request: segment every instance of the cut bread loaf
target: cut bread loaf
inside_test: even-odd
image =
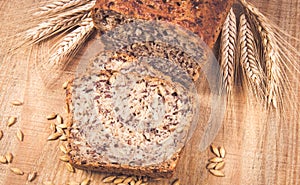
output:
[[[141,59],[125,52],[106,52],[100,54],[93,59],[85,74],[74,79],[69,85],[67,89],[67,102],[70,108],[69,120],[71,127],[68,141],[70,150],[70,161],[75,167],[80,168],[104,172],[119,173],[131,175],[147,176],[155,178],[164,177],[170,177],[173,173],[179,158],[179,156],[189,135],[189,128],[193,123],[196,107],[193,93],[179,82],[174,81],[162,70],[158,70],[151,66],[151,63],[143,63]]]
[[[168,22],[179,25],[196,34],[211,48],[212,48],[218,37],[223,24],[234,1],[235,0],[224,0],[220,1],[210,0],[176,0],[172,1],[162,0],[131,0],[127,1],[117,0],[97,0],[96,4],[92,10],[92,15],[95,26],[102,31],[110,30],[120,24],[124,24],[136,19],[147,20],[159,20]]]

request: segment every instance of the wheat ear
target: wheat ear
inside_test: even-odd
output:
[[[66,11],[66,10],[75,8],[85,4],[91,3],[95,3],[95,0],[55,0],[45,5],[38,8],[38,9],[33,15],[37,17],[48,15],[50,15],[51,13],[52,16],[60,12]]]
[[[289,98],[291,92],[289,80],[288,76],[284,73],[289,72],[287,71],[289,63],[299,56],[299,53],[296,52],[286,51],[290,49],[294,50],[292,46],[283,41],[283,40],[280,36],[276,34],[277,30],[270,22],[267,18],[254,7],[250,4],[243,0],[241,2],[247,10],[248,16],[250,16],[253,23],[257,28],[262,41],[263,58],[264,64],[265,62],[267,76],[266,89],[267,102],[270,107],[271,104],[274,108],[278,108],[279,103],[282,105],[284,94],[288,96],[287,98]],[[298,65],[292,65],[292,67],[296,69]],[[290,54],[290,57],[285,54],[286,52]]]
[[[38,26],[27,31],[26,30],[25,37],[27,42],[35,44],[48,38],[59,32],[72,28],[77,25],[83,20],[90,16],[90,12],[91,4],[87,4],[87,5],[80,7],[66,13],[62,13],[55,17],[49,19],[44,22],[40,23]]]
[[[264,85],[264,72],[259,62],[259,53],[256,44],[254,34],[253,34],[251,26],[246,17],[244,13],[240,17],[239,34],[238,38],[239,42],[239,51],[240,55],[239,59],[242,69],[244,75],[249,89],[250,87],[255,96],[263,98],[264,90],[263,83]]]
[[[220,56],[221,60],[221,72],[223,87],[227,92],[227,94],[231,94],[234,82],[234,69],[236,53],[237,26],[235,13],[234,13],[232,7],[225,21],[222,29],[220,46],[221,50]]]
[[[83,44],[86,40],[91,34],[93,32],[94,26],[92,19],[93,18],[85,18],[79,25],[79,27],[75,29],[64,37],[62,41],[56,46],[53,48],[56,48],[56,51],[50,56],[49,60],[49,64],[52,66],[65,66],[65,62],[73,55],[77,53],[76,52]]]

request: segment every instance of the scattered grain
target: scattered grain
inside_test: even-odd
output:
[[[68,127],[67,124],[60,124],[56,126],[60,128],[62,129],[66,129]]]
[[[120,177],[122,178],[119,177],[117,178],[113,181],[114,184],[118,184],[123,182],[126,177],[124,178]]]
[[[116,176],[107,176],[109,177],[106,177],[101,181],[105,183],[110,183],[114,181],[116,178]]]
[[[225,162],[223,161],[219,163],[218,162],[214,169],[217,170],[223,169],[225,165]]]
[[[56,131],[59,133],[64,134],[64,130],[56,126]]]
[[[0,141],[3,137],[3,132],[4,131],[0,130]]]
[[[136,182],[135,185],[141,185],[142,184],[142,180],[140,180]]]
[[[0,163],[5,164],[7,163],[7,160],[5,156],[1,155],[0,156]]]
[[[61,136],[62,136],[62,133],[56,132],[52,134],[47,138],[48,141],[52,140],[56,140],[57,139]]]
[[[8,163],[11,163],[13,159],[13,154],[9,152],[5,155],[5,157]]]
[[[209,161],[213,163],[218,163],[223,161],[223,158],[218,157],[213,157],[215,158],[211,158]]]
[[[19,129],[18,128],[16,135],[18,139],[18,140],[22,142],[24,138],[24,136],[23,132]]]
[[[61,151],[65,154],[68,154],[69,152],[65,146],[64,145],[60,145],[59,147]]]
[[[222,145],[219,149],[220,155],[221,158],[225,158],[226,152],[224,147]]]
[[[62,155],[64,156],[60,156],[59,159],[64,162],[69,162],[69,158],[70,159],[68,155]]]
[[[211,149],[214,154],[218,157],[220,157],[220,153],[218,149],[215,145],[211,145]]]
[[[35,172],[30,172],[28,175],[27,180],[28,182],[32,182],[36,177],[37,176],[37,172],[33,171]]]
[[[51,123],[50,125],[50,129],[52,133],[55,133],[56,131],[56,127],[55,123]]]
[[[49,114],[46,118],[48,119],[46,120],[52,120],[56,118],[57,116],[57,114],[53,112],[54,113]]]
[[[133,179],[133,177],[128,177],[122,182],[126,184],[127,184],[131,182]]]
[[[67,82],[64,82],[62,86],[64,90],[65,89],[68,87],[69,81],[65,81]]]
[[[63,120],[62,116],[58,115],[57,114],[56,119],[57,125],[62,124],[63,124]]]
[[[207,165],[207,169],[214,169],[218,163],[210,163]]]
[[[10,168],[10,169],[14,174],[19,175],[24,175],[24,172],[18,168]]]
[[[7,126],[10,127],[16,123],[17,119],[16,117],[12,116],[11,115],[8,119]]]
[[[69,163],[66,163],[66,167],[68,171],[74,173],[75,172],[75,168]]]
[[[177,179],[171,184],[174,185],[180,185],[180,181],[181,180]]]
[[[64,133],[63,135],[59,137],[59,140],[64,141],[68,140],[67,139],[67,137]]]
[[[18,100],[14,100],[10,102],[12,103],[11,104],[15,106],[20,106],[24,103]]]
[[[70,113],[70,107],[68,103],[67,102],[64,108],[66,113]]]
[[[211,171],[209,172],[215,176],[220,177],[224,177],[225,175],[222,171],[218,170],[211,169],[208,171]]]
[[[91,181],[89,178],[87,178],[83,180],[80,184],[81,185],[89,185]]]

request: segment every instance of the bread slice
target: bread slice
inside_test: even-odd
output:
[[[234,1],[235,0],[224,0],[220,1],[210,0],[171,0],[173,1],[165,0],[131,0],[127,1],[119,0],[97,0],[96,4],[92,10],[92,15],[95,26],[101,30],[104,31],[110,30],[116,26],[136,19],[147,20],[157,20],[166,21],[183,27],[198,35],[210,48],[213,48],[221,30],[223,24]]]
[[[74,79],[69,85],[66,92],[67,97],[66,100],[70,108],[69,121],[71,126],[68,140],[70,152],[70,163],[78,168],[86,169],[104,172],[119,173],[131,175],[146,176],[155,178],[164,177],[162,178],[171,177],[174,172],[181,152],[188,137],[189,128],[192,124],[195,111],[195,102],[192,92],[181,84],[173,81],[163,73],[150,66],[143,64],[134,56],[118,52],[108,52],[100,54],[92,60],[87,72],[81,76]]]

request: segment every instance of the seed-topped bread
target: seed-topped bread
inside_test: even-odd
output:
[[[156,178],[159,177],[170,177],[173,173],[179,158],[179,155],[189,135],[189,129],[193,123],[196,108],[195,99],[192,92],[179,82],[174,81],[163,72],[158,70],[151,66],[151,62],[147,64],[134,56],[126,53],[118,52],[106,52],[100,54],[93,59],[86,73],[74,79],[69,85],[67,89],[67,102],[70,106],[70,123],[72,123],[70,130],[70,135],[68,140],[70,149],[70,161],[75,167],[105,172],[122,173],[122,174],[148,176]]]
[[[130,22],[137,19],[146,20],[157,20],[169,22],[183,27],[198,35],[203,41],[207,43],[210,48],[213,48],[213,46],[218,37],[224,21],[234,1],[235,0],[224,0],[220,1],[210,0],[171,0],[173,1],[165,0],[131,0],[127,1],[117,0],[97,0],[96,4],[92,10],[92,15],[95,26],[102,31],[110,30],[118,25]]]

